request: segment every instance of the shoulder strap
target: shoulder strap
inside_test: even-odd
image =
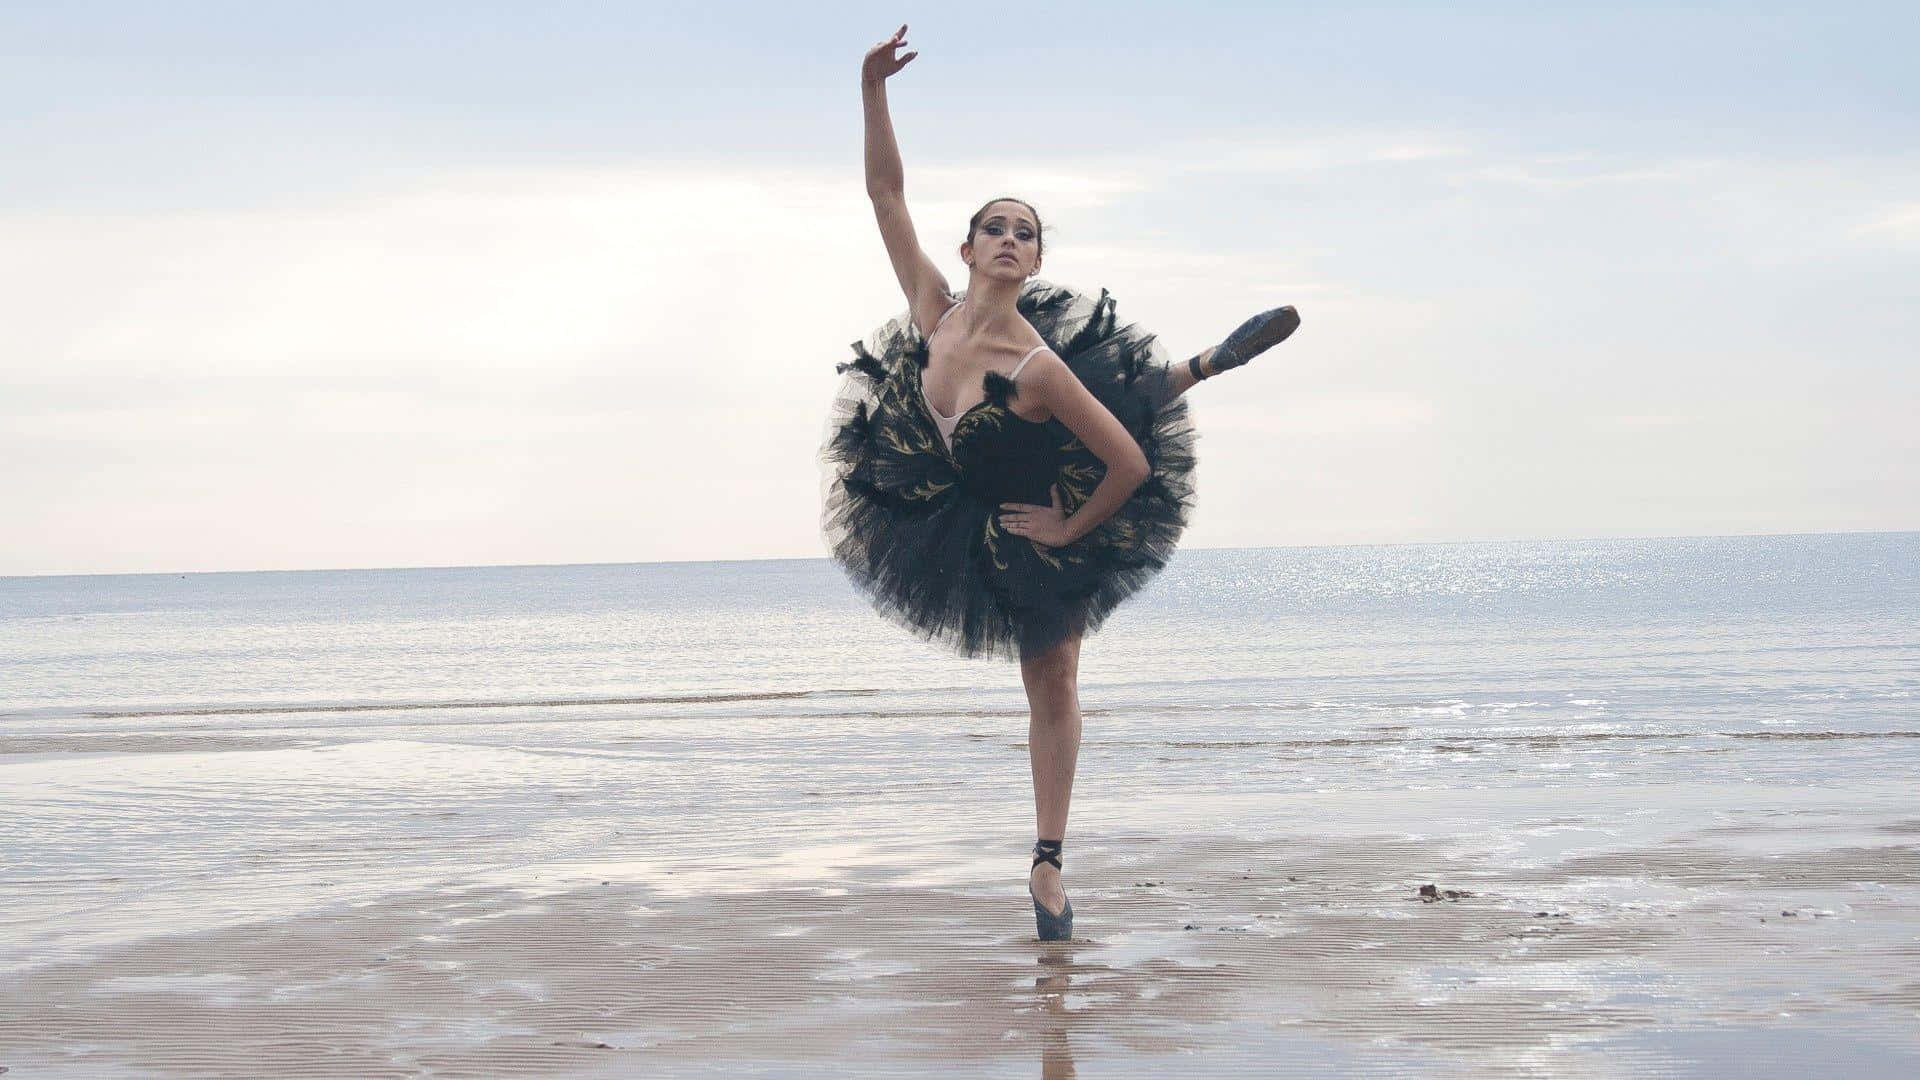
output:
[[[945,310],[936,322],[934,330],[928,334],[929,341],[933,335],[956,310],[966,302],[962,300],[954,303]]]
[[[1038,353],[1049,348],[1044,344],[1029,351],[1019,362],[1008,377],[1010,378],[1017,378],[1020,372],[1031,358]]]

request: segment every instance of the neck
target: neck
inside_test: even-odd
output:
[[[973,310],[971,322],[976,326],[981,319],[993,320],[1017,316],[1016,302],[1023,286],[1023,281],[983,276],[976,272],[969,275],[967,301]]]

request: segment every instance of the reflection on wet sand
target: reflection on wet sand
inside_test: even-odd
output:
[[[1072,943],[1037,943],[1020,892],[993,881],[960,886],[853,880],[749,889],[719,869],[632,860],[446,884],[294,918],[142,940],[0,973],[0,1063],[15,1069],[242,1076],[321,1070],[336,1074],[715,1075],[749,1066],[800,1075],[880,1075],[950,1068],[977,1075],[1071,1076],[1084,1061],[1103,1075],[1163,1075],[1172,1056],[1187,1074],[1272,1071],[1445,1075],[1499,1060],[1559,1074],[1687,1073],[1685,1055],[1751,1042],[1738,1032],[1816,1025],[1824,1046],[1873,1076],[1920,1061],[1919,996],[1908,949],[1920,925],[1920,845],[1899,820],[1868,841],[1821,849],[1796,834],[1785,851],[1764,830],[1662,839],[1658,845],[1526,856],[1409,836],[1239,838],[1142,834],[1093,844],[1075,895],[1086,897]]]
[[[1035,988],[1045,1021],[1039,1033],[1041,1048],[1041,1075],[1044,1080],[1068,1080],[1076,1075],[1072,1049],[1071,1026],[1074,1017],[1067,1004],[1067,994],[1071,986],[1072,942],[1049,946],[1038,958],[1040,972],[1035,981]]]

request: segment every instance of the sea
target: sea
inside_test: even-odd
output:
[[[0,973],[85,957],[128,940],[365,902],[410,888],[485,875],[565,877],[565,867],[611,865],[697,891],[823,880],[864,860],[936,881],[1012,874],[1033,834],[1026,710],[1017,665],[952,657],[876,616],[829,560],[827,559],[0,578]],[[1859,820],[1887,821],[1920,785],[1920,532],[1185,551],[1085,644],[1080,667],[1084,733],[1070,844],[1162,830],[1472,836],[1520,861],[1564,858],[1577,845],[1646,844],[1765,816],[1825,825],[1827,846]],[[1550,824],[1593,806],[1579,830]]]

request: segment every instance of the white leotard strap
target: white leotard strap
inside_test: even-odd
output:
[[[928,335],[929,340],[955,311],[964,304],[964,301],[958,301],[951,305],[942,314],[937,321],[933,332]]]
[[[1039,352],[1048,348],[1044,344],[1034,348],[1022,357],[1008,377],[1017,378],[1020,372],[1031,358]],[[964,305],[965,300],[954,302],[937,320],[933,333],[937,333],[939,329],[950,316],[960,307]],[[933,337],[930,332],[927,338]]]
[[[1028,352],[1015,367],[1009,376],[1010,379],[1017,378],[1020,372],[1031,358],[1039,352],[1048,348],[1044,345],[1038,346]]]

